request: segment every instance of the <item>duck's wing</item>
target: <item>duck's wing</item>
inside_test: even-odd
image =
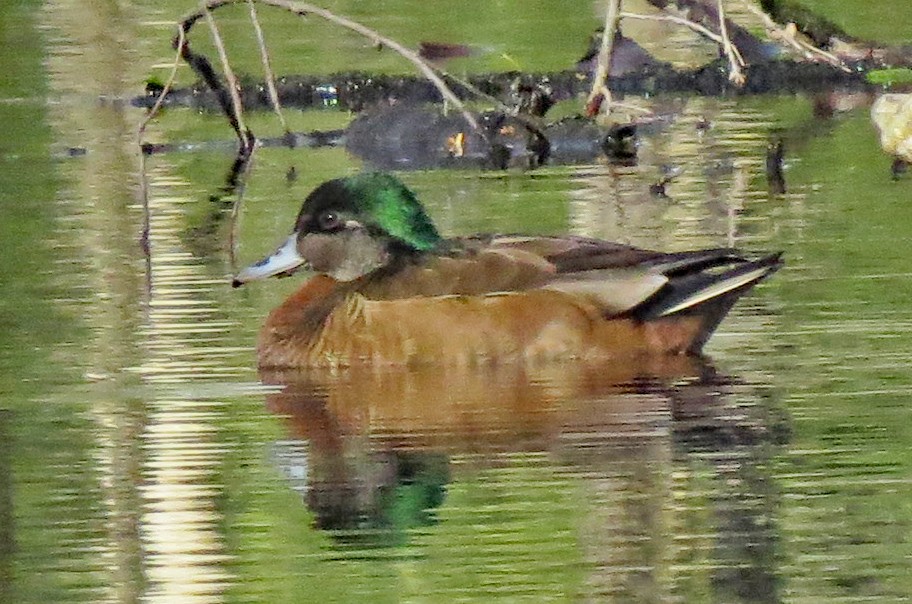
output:
[[[479,239],[455,240],[451,250],[439,255],[428,255],[406,260],[399,266],[395,266],[370,274],[354,287],[367,299],[382,300],[447,296],[468,296],[523,291],[540,287],[554,279],[557,271],[556,267],[540,255],[518,248],[512,249],[480,244]]]
[[[678,267],[670,273],[668,283],[653,296],[631,310],[631,314],[641,320],[649,320],[680,313],[697,312],[715,314],[720,319],[741,295],[782,266],[781,251],[753,257],[722,257],[711,263],[696,264],[691,267]]]
[[[380,300],[514,293],[540,288],[569,294],[599,308],[604,316],[628,315],[647,319],[683,311],[698,304],[752,284],[773,270],[768,268],[778,262],[778,256],[757,264],[732,248],[722,248],[670,253],[659,252],[601,240],[579,237],[473,236],[453,240],[450,253],[426,257],[386,273],[378,272],[355,287],[367,299]]]
[[[717,248],[671,253],[658,252],[622,244],[581,237],[494,237],[490,243],[492,247],[525,251],[541,257],[555,267],[555,273],[547,288],[587,297],[601,307],[606,315],[629,314],[647,320],[689,310],[711,301],[731,298],[732,301],[781,265],[780,253],[752,258],[733,248]]]
[[[580,237],[473,236],[452,240],[452,253],[430,258],[398,273],[386,286],[392,297],[447,295],[473,295],[523,291],[541,287],[593,297],[608,311],[615,313],[630,309],[656,292],[674,275],[680,272],[692,272],[709,265],[739,257],[730,249],[706,250],[670,254],[637,248],[628,245]]]
[[[672,274],[682,271],[686,272],[721,262],[744,259],[744,254],[732,248],[717,248],[671,253],[662,252],[587,237],[507,236],[493,236],[488,241],[488,247],[496,249],[521,250],[539,256],[553,265],[558,274],[571,274],[604,269],[647,269],[657,273]]]

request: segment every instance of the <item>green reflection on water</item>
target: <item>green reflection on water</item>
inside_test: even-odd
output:
[[[850,34],[868,40],[874,40],[894,44],[909,44],[912,40],[912,18],[908,10],[908,4],[903,0],[879,0],[875,3],[865,0],[801,0],[801,4],[833,21]]]
[[[79,381],[79,370],[57,362],[63,352],[88,333],[73,315],[56,302],[67,295],[58,278],[57,259],[51,243],[60,213],[55,203],[59,182],[57,162],[51,158],[51,136],[45,104],[47,84],[42,62],[44,39],[37,31],[34,12],[40,2],[27,2],[5,7],[0,29],[5,45],[0,57],[0,123],[4,124],[5,136],[0,148],[0,283],[0,330],[3,340],[0,353],[0,433],[3,443],[0,453],[0,524],[0,602],[65,601],[84,590],[89,594],[98,586],[91,572],[99,564],[87,545],[103,526],[93,511],[99,497],[93,486],[93,464],[87,450],[90,438],[82,404],[54,396],[54,387]],[[69,521],[51,531],[49,527],[64,518]]]
[[[899,418],[907,406],[909,389],[908,350],[912,326],[907,289],[910,276],[907,251],[899,242],[907,238],[912,219],[912,207],[902,200],[908,195],[909,181],[895,182],[889,178],[889,161],[880,150],[866,113],[860,112],[841,122],[828,138],[810,142],[790,171],[794,181],[819,183],[819,188],[808,195],[800,216],[784,217],[791,253],[796,259],[793,279],[778,285],[793,311],[782,319],[795,333],[787,339],[798,355],[798,371],[785,372],[792,393],[796,452],[780,460],[783,486],[794,504],[785,506],[782,523],[789,540],[796,544],[785,566],[792,569],[792,588],[801,593],[829,593],[848,598],[862,597],[901,598],[912,592],[912,579],[895,564],[912,553],[908,538],[896,536],[912,534],[908,486],[912,471],[912,428]]]
[[[569,601],[582,592],[587,568],[580,557],[578,520],[566,511],[582,504],[573,481],[559,475],[543,461],[519,457],[501,462],[496,471],[472,470],[472,458],[454,464],[459,479],[448,485],[444,502],[432,512],[437,520],[429,528],[414,527],[401,534],[366,532],[355,540],[308,528],[314,523],[300,495],[261,479],[275,472],[268,466],[254,476],[245,476],[235,484],[226,514],[227,525],[257,527],[249,532],[227,531],[231,547],[237,556],[231,568],[245,579],[231,587],[231,600],[290,601],[307,594],[320,594],[328,601],[357,601],[364,598],[382,602],[413,600],[447,601],[456,598],[479,602],[495,597]],[[523,552],[520,565],[515,558],[517,549]]]

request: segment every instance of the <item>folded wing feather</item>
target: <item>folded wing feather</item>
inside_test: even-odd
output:
[[[598,307],[602,308],[605,315],[615,315],[631,310],[653,295],[670,281],[667,276],[652,271],[615,269],[585,272],[586,278],[556,281],[547,285],[546,289],[555,290],[574,295],[584,296],[592,300]]]

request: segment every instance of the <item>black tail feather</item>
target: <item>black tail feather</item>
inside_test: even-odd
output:
[[[720,321],[739,297],[782,266],[781,251],[752,260],[719,250],[704,257],[694,256],[691,260],[672,264],[665,273],[669,278],[669,282],[652,296],[632,310],[631,314],[639,320],[646,321],[681,313],[698,314],[717,317],[711,329]]]

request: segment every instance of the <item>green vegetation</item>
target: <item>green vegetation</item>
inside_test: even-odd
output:
[[[909,10],[909,4],[904,0],[878,0],[874,2],[867,0],[799,0],[800,4],[835,23],[850,34],[864,39],[891,44],[912,44],[912,15]]]
[[[893,69],[888,69],[876,70],[868,72],[866,77],[869,82],[889,87],[896,85],[902,85],[912,83],[912,69],[904,68],[897,68]]]

